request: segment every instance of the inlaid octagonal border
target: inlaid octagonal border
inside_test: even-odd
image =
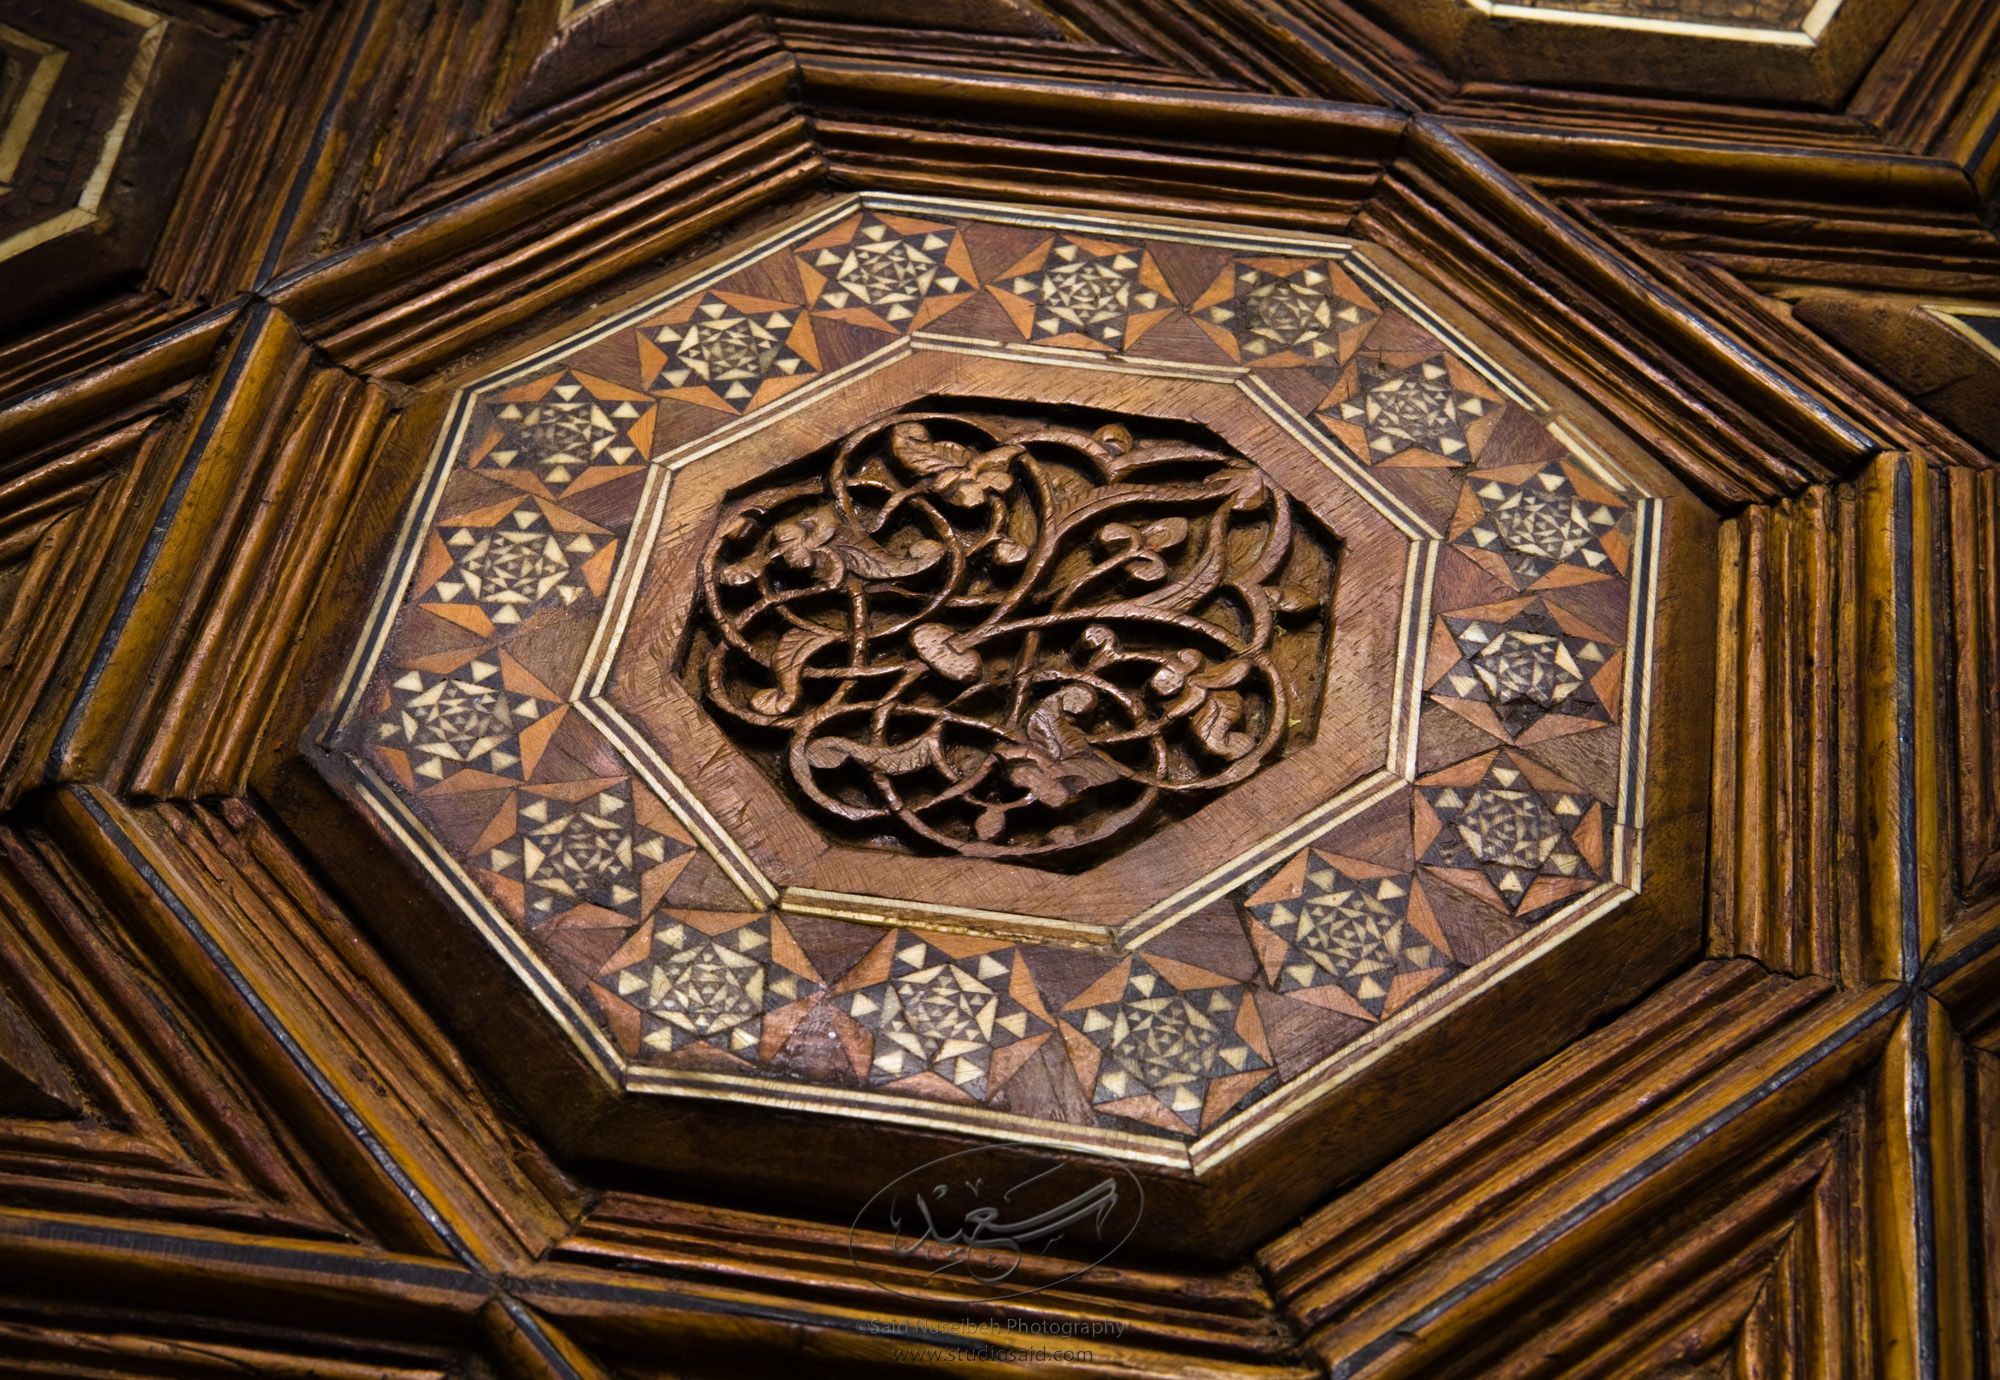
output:
[[[1201,1171],[1251,1143],[1437,1018],[1466,983],[1494,981],[1638,891],[1660,506],[1507,369],[1426,306],[1370,250],[1348,243],[865,193],[837,203],[458,392],[323,735],[353,769],[341,783],[495,948],[611,1087],[808,1109],[1078,1148]],[[1392,740],[1383,767],[1105,934],[1064,932],[1060,915],[1015,927],[833,898],[817,908],[744,871],[721,821],[634,742],[600,696],[674,475],[758,428],[804,413],[833,390],[919,351],[1216,381],[1240,390],[1407,533]],[[917,983],[970,993],[988,1034],[941,1051],[898,1004]],[[521,418],[565,402],[589,453],[537,453]],[[748,379],[702,363],[704,344],[725,329],[757,342]],[[862,242],[903,242],[897,273],[875,279],[854,268]],[[1558,700],[1536,701],[1538,656],[1568,668]],[[1097,276],[1091,294],[1066,296],[1079,265]],[[1174,1031],[1136,1053],[1135,1028]],[[1020,1090],[1069,1080],[1037,1105]]]

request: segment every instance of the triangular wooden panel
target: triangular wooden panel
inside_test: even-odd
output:
[[[81,1114],[81,1098],[67,1071],[12,999],[0,993],[0,1114],[19,1119],[73,1119]]]
[[[9,936],[5,962],[6,999],[17,1017],[19,1070],[43,1104],[15,1110],[5,1123],[10,1205],[103,1211],[132,1219],[152,1217],[322,1238],[350,1237],[358,1229],[350,1199],[314,1165],[289,1128],[287,1116],[226,1060],[213,1042],[213,1017],[174,995],[177,985],[105,921],[104,907],[40,834],[14,832],[5,837],[0,889]]]

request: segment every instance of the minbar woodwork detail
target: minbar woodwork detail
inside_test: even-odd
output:
[[[1256,773],[1314,727],[1334,564],[1329,544],[1302,524],[1290,499],[1253,465],[1208,443],[1146,434],[1113,421],[1088,430],[1061,420],[983,415],[964,409],[892,415],[862,428],[804,470],[776,476],[726,509],[701,566],[701,624],[682,670],[772,775],[863,843],[1057,865],[1117,846]]]
[[[1597,922],[1638,889],[1662,500],[1603,446],[1601,424],[1452,323],[1388,250],[1336,240],[865,193],[823,206],[460,382],[434,413],[438,444],[333,711],[336,781],[498,950],[608,1084],[675,1097],[782,1096],[788,1105],[1042,1140],[1204,1166],[1298,1112],[1396,1030],[1431,1018],[1519,957]]]
[[[0,0],[0,1277],[0,1372],[607,1377],[797,1374],[1332,1377],[2000,1376],[2000,330],[2000,0],[220,0]],[[1118,1186],[1133,1234],[1096,1268],[1084,1218],[991,1291],[1005,1229],[1072,1184]],[[856,1208],[941,1166],[1012,1208],[929,1205],[930,1241]]]

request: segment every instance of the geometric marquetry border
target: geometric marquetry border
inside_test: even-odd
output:
[[[353,769],[344,783],[499,952],[612,1087],[782,1105],[1085,1148],[1163,1165],[1209,1168],[1336,1088],[1344,1071],[1434,1020],[1458,997],[1602,916],[1638,891],[1661,501],[1644,494],[1524,385],[1412,294],[1361,245],[865,192],[846,199],[458,391],[322,737]],[[1412,538],[1401,607],[1398,715],[1385,767],[1172,896],[1155,899],[1088,954],[1097,975],[1077,979],[1078,940],[1049,915],[1042,930],[984,932],[848,895],[820,911],[745,871],[725,829],[601,695],[674,473],[896,358],[921,349],[1224,382],[1241,390]],[[952,973],[1015,1023],[1016,1039],[950,1054],[882,1013],[880,996],[910,974]],[[1521,707],[1477,661],[1509,638],[1596,658],[1589,719],[1536,705],[1524,729],[1494,716]],[[837,294],[842,253],[866,232],[907,240],[931,268],[900,318]],[[596,453],[512,470],[523,410],[581,398],[594,408]],[[1275,280],[1355,308],[1358,327],[1257,341],[1255,291]],[[786,365],[727,391],[696,367],[703,321],[742,322]],[[454,552],[486,550],[507,520],[529,525],[536,580],[507,607],[494,602]],[[1112,321],[1052,317],[1054,253],[1125,275]],[[1030,1058],[1072,1074],[1095,1119],[1089,1125],[1012,1109],[1004,1084]],[[559,674],[535,675],[506,651],[522,620],[545,627],[557,599],[593,630]],[[447,677],[520,733],[422,742],[422,721]],[[1131,1058],[1123,1031],[1164,1004],[1168,1014],[1220,1033],[1152,1061]],[[548,831],[583,819],[586,848],[623,862],[564,875],[559,903],[542,884]],[[537,793],[541,744],[588,729],[599,766]],[[852,1052],[842,1069],[789,1065],[788,1031],[831,1021]],[[445,792],[505,794],[504,813],[442,838]],[[473,634],[475,651],[397,651],[426,616]],[[469,468],[516,487],[483,518],[450,494]],[[1452,421],[1414,433],[1382,399],[1416,386]],[[726,1009],[688,1006],[689,964],[728,969]],[[1607,744],[1595,794],[1566,777],[1582,734]],[[1240,954],[1226,963],[1189,960],[1204,924],[1236,932]],[[733,901],[675,891],[704,857],[735,886]],[[368,729],[393,737],[397,721],[438,777],[418,782],[409,751],[386,757]],[[592,931],[590,963],[554,956],[550,934]],[[1026,253],[1011,264],[966,257],[978,234]],[[1440,561],[1483,595],[1442,594]],[[1212,282],[1186,266],[1204,254],[1229,260]],[[1273,1020],[1317,1033],[1280,1050]],[[1619,587],[1587,608],[1608,634],[1564,600]],[[589,495],[629,491],[614,521]],[[1365,973],[1351,961],[1357,934],[1372,943]]]

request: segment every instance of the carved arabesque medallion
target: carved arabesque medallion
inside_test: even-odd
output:
[[[1110,421],[958,402],[881,418],[737,498],[721,513],[701,566],[700,610],[681,673],[763,770],[841,837],[880,846],[1063,867],[1134,841],[1252,775],[1310,736],[1317,715],[1336,563],[1334,545],[1260,469],[1206,437],[1137,417]]]

